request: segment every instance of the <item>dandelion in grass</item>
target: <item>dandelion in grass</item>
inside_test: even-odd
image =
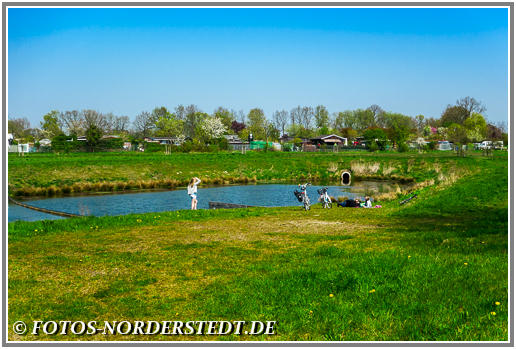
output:
[[[39,230],[37,229],[33,230],[36,232]]]
[[[499,306],[501,303],[497,301],[495,303],[496,306]]]
[[[489,313],[492,315],[493,316],[497,315],[496,314],[496,312],[493,311]]]
[[[335,296],[333,294],[329,294],[329,297],[332,298]]]
[[[137,222],[140,223],[143,221],[141,219],[137,219]]]
[[[375,289],[373,289],[368,292],[370,293],[375,293],[376,292]]]
[[[408,258],[409,259],[412,257],[409,255]]]
[[[313,315],[313,311],[311,309],[309,312],[310,315]]]
[[[464,262],[464,265],[467,266],[469,264],[466,262]]]

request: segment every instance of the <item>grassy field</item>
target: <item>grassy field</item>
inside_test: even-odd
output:
[[[10,340],[297,340],[508,341],[508,168],[506,155],[490,159],[475,157],[459,159],[450,156],[429,154],[419,158],[412,155],[342,155],[312,156],[251,154],[243,163],[239,154],[210,154],[189,156],[180,154],[165,167],[166,156],[122,157],[119,166],[128,169],[127,176],[153,169],[163,176],[180,169],[187,179],[197,167],[207,171],[220,171],[222,158],[229,174],[268,178],[257,171],[260,161],[279,173],[293,166],[295,173],[310,165],[310,174],[327,172],[330,163],[337,163],[339,168],[360,162],[367,165],[380,163],[378,174],[392,164],[402,176],[412,175],[418,182],[434,179],[433,184],[420,188],[418,198],[401,207],[397,201],[382,202],[379,209],[335,208],[323,211],[319,204],[307,213],[298,208],[181,211],[110,217],[10,223],[8,229],[8,316]],[[271,336],[51,336],[15,335],[11,329],[14,322],[22,320],[28,323],[34,320],[118,321],[123,320],[277,320],[277,335]],[[9,160],[9,185],[21,185],[24,160],[32,170],[38,169],[45,175],[40,179],[34,175],[25,180],[44,185],[56,161],[45,157]],[[99,180],[96,174],[114,167],[97,154],[85,162],[85,155],[68,155],[56,171],[66,177],[73,167],[98,169],[80,180]],[[437,179],[442,173],[453,174],[452,180]],[[144,159],[154,159],[144,166]]]
[[[284,182],[308,180],[321,183],[338,183],[342,170],[351,170],[355,179],[376,178],[419,182],[432,179],[438,180],[447,177],[450,171],[470,169],[476,166],[475,156],[459,159],[451,152],[433,152],[424,154],[410,153],[374,153],[362,152],[328,153],[249,152],[245,154],[237,153],[180,153],[168,155],[160,153],[126,153],[31,154],[21,157],[10,153],[8,161],[8,182],[10,195],[39,196],[95,191],[118,191],[134,189],[171,188],[185,185],[194,176],[200,177],[204,184],[220,184],[280,181]],[[496,157],[507,158],[507,152],[497,152]]]

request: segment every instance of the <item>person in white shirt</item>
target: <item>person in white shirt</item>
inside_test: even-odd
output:
[[[188,195],[190,196],[191,200],[191,209],[196,211],[197,207],[197,186],[201,181],[198,177],[193,177],[189,183],[188,188],[187,186]]]
[[[372,204],[370,199],[367,195],[365,198],[365,205],[364,207],[368,208],[372,208]]]

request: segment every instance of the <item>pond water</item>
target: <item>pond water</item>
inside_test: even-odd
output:
[[[100,216],[111,215],[122,215],[134,213],[156,212],[189,209],[191,202],[185,188],[167,191],[139,192],[97,195],[72,196],[23,200],[24,203],[37,207],[76,214]],[[207,209],[209,201],[269,207],[300,205],[292,192],[299,187],[291,184],[260,184],[256,185],[244,185],[209,187],[198,187],[198,209]],[[392,191],[397,184],[392,182],[378,181],[353,182],[353,186],[328,186],[328,194],[335,197],[344,196],[351,198],[369,195],[373,197],[377,193]],[[8,209],[8,222],[17,220],[32,221],[47,219],[64,219],[64,218],[32,210],[10,203]],[[317,189],[324,187],[315,185],[308,187],[307,192],[313,204],[317,202]]]

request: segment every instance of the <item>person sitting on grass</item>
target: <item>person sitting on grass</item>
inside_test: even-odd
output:
[[[372,204],[370,199],[371,198],[367,196],[365,197],[365,201],[361,206],[361,207],[370,208],[372,208]]]
[[[187,186],[188,195],[190,196],[191,200],[191,209],[196,211],[197,207],[197,186],[201,181],[198,177],[193,177],[189,183],[188,188]]]
[[[338,206],[345,207],[360,207],[360,202],[359,198],[354,198],[356,199],[348,199],[342,202],[338,203]]]

